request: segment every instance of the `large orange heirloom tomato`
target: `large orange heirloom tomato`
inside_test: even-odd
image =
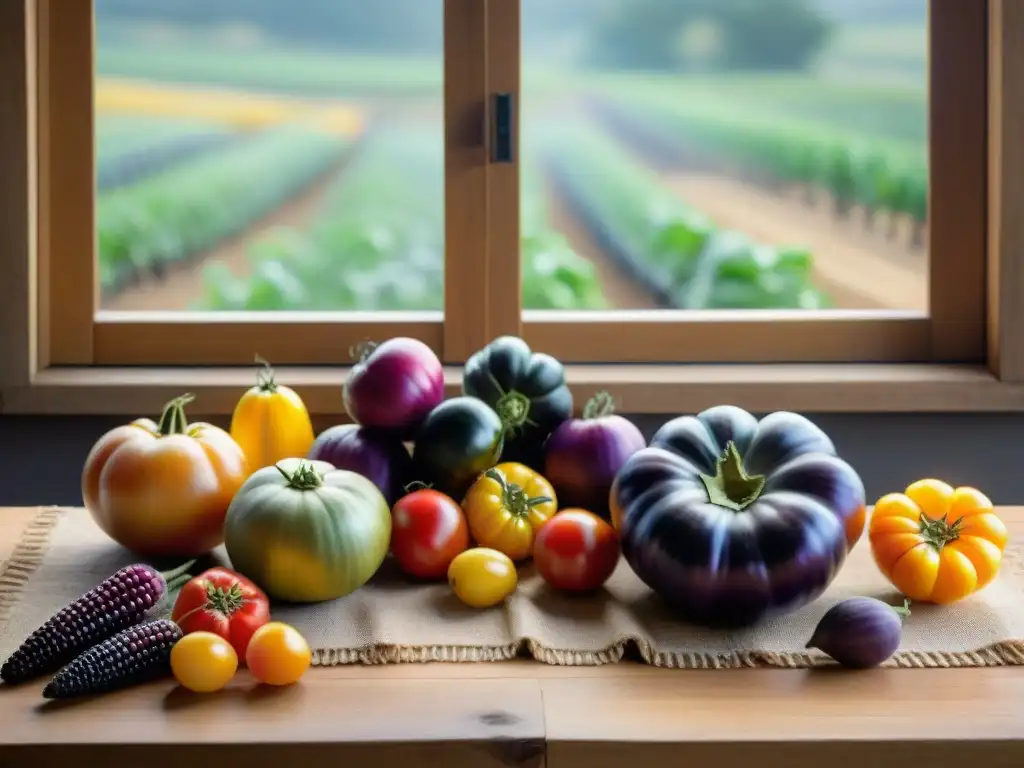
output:
[[[257,375],[257,383],[242,396],[234,411],[229,432],[246,455],[251,472],[273,465],[284,459],[305,457],[314,442],[314,431],[308,411],[300,397],[290,388],[276,382],[273,367],[265,360],[257,355],[256,361],[263,367]]]
[[[494,549],[504,554],[514,561],[531,557],[536,533],[557,511],[557,500],[554,489],[544,477],[521,463],[508,462],[499,464],[479,477],[467,492],[462,505],[472,537],[479,546]]]
[[[167,403],[158,424],[146,417],[110,430],[97,441],[86,459],[82,475],[82,491],[85,505],[100,528],[121,545],[142,555],[193,557],[206,552],[223,542],[225,516],[232,499],[249,474],[247,461],[239,445],[222,429],[204,422],[188,423],[183,409],[194,397],[188,393]]]
[[[892,493],[881,498],[875,505],[868,531],[871,548],[876,564],[893,585],[912,601],[946,604],[959,600],[987,586],[997,575],[1008,536],[1006,526],[994,511],[992,502],[980,491],[969,487],[954,488],[939,480],[925,479],[912,484],[902,493]]]

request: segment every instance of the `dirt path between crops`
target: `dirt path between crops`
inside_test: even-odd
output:
[[[251,267],[245,255],[248,247],[277,227],[288,226],[303,230],[320,211],[323,198],[343,171],[352,152],[347,152],[341,160],[333,165],[305,190],[252,224],[247,230],[225,241],[220,245],[172,269],[161,279],[151,278],[116,295],[103,300],[101,309],[118,311],[159,310],[188,310],[190,304],[202,296],[202,272],[205,265],[217,262],[225,264],[239,277],[247,275]]]
[[[824,209],[802,207],[799,202],[725,176],[693,173],[675,173],[664,176],[666,183],[690,205],[708,215],[720,226],[740,230],[756,240],[771,245],[797,245],[806,247],[813,253],[818,286],[830,294],[838,307],[846,309],[875,309],[926,310],[928,301],[927,258],[924,252],[915,252],[867,232],[859,233],[849,224],[834,221]]]
[[[587,259],[595,266],[603,293],[611,308],[617,310],[635,310],[658,309],[659,305],[656,299],[642,286],[620,268],[616,262],[603,251],[580,220],[572,214],[565,202],[548,186],[547,197],[549,201],[549,218],[552,228],[564,235],[575,252]]]

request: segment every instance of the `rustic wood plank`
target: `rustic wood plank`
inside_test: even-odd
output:
[[[687,413],[726,402],[757,412],[789,409],[805,413],[864,412],[1003,412],[1024,410],[1024,385],[1002,384],[984,367],[913,365],[752,365],[632,366],[568,365],[567,379],[579,408],[599,390],[612,391],[620,414]],[[39,372],[32,387],[9,388],[5,393],[7,413],[124,415],[157,414],[168,400],[185,392],[193,392],[197,399],[188,412],[192,417],[231,414],[241,393],[253,383],[252,367],[240,368],[123,368],[55,369]],[[331,367],[303,368],[276,366],[279,381],[297,389],[310,411],[326,421],[344,419],[340,393],[348,369]],[[461,394],[461,370],[451,367],[445,369],[446,397]]]

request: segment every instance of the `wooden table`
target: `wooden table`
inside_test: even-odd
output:
[[[269,690],[255,687],[243,672],[224,693],[205,696],[187,694],[168,681],[70,704],[42,703],[39,684],[0,690],[0,767],[31,768],[139,765],[148,768],[222,768],[228,758],[247,768],[267,766],[382,768],[386,766],[451,768],[527,766],[531,768],[686,768],[693,766],[780,768],[942,768],[1018,768],[1024,765],[1024,668],[842,671],[737,670],[705,671],[660,670],[629,663],[593,668],[560,668],[525,661],[487,664],[438,664],[313,669],[296,687]],[[28,510],[0,508],[0,561],[6,559],[29,514]],[[1024,536],[1024,507],[1002,510],[1014,536]]]

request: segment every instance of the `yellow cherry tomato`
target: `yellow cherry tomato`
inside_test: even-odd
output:
[[[273,465],[282,459],[306,456],[314,441],[314,432],[309,414],[301,398],[290,388],[276,382],[273,369],[267,361],[257,356],[257,362],[263,366],[257,376],[257,383],[242,396],[234,411],[229,432],[242,449],[248,461],[251,472]]]
[[[507,555],[494,549],[483,547],[476,547],[460,553],[451,563],[448,570],[448,581],[453,591],[462,602],[474,608],[484,608],[499,604],[517,589],[518,577],[515,565]]]
[[[940,480],[926,479],[911,484],[903,493],[890,493],[877,501],[867,531],[874,560],[887,579],[911,601],[947,604],[957,601],[987,586],[997,576],[1008,537],[1006,526],[996,514],[991,501],[979,490],[968,487],[954,488]]]
[[[305,638],[292,626],[279,622],[272,621],[259,628],[253,635],[246,652],[246,664],[251,674],[260,682],[272,685],[289,685],[298,681],[311,665],[311,650]]]
[[[500,464],[480,476],[466,494],[463,505],[472,538],[481,546],[496,549],[516,561],[531,557],[536,532],[557,510],[557,499],[553,487],[543,476],[523,464],[509,462]]]
[[[206,693],[220,690],[233,678],[238,666],[238,657],[233,647],[227,640],[216,634],[205,631],[196,631],[181,638],[172,648],[170,656],[171,670],[178,683],[189,690],[200,693]]]

